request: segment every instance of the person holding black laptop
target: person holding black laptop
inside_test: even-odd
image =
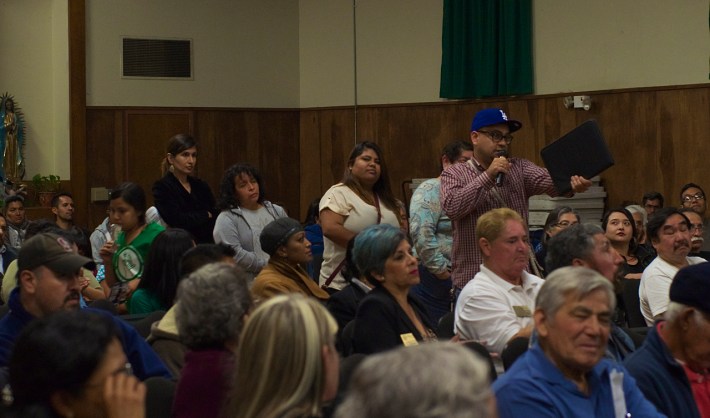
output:
[[[477,218],[491,209],[506,207],[516,210],[527,222],[528,214],[528,198],[533,195],[546,194],[553,196],[559,195],[548,170],[540,167],[528,160],[509,157],[509,147],[513,139],[512,134],[522,127],[522,123],[516,120],[509,119],[503,109],[489,108],[478,112],[473,119],[469,135],[474,147],[474,157],[465,164],[456,164],[447,168],[441,175],[441,205],[443,210],[451,219],[454,225],[452,256],[452,276],[454,287],[458,292],[476,275],[482,262],[482,255],[476,244],[477,238],[475,232]],[[570,179],[571,192],[577,193],[586,191],[593,183],[584,177],[573,175]]]

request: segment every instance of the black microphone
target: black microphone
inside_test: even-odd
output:
[[[497,187],[500,187],[502,183],[505,173],[503,172],[498,172],[496,176],[495,183]],[[507,157],[508,155],[507,150],[503,149],[495,151],[495,156],[498,157]]]

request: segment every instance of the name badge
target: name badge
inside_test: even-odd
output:
[[[513,306],[513,309],[517,317],[532,317],[532,313],[529,307],[524,305],[522,306]]]
[[[404,334],[400,334],[400,337],[402,341],[404,346],[408,347],[410,346],[414,346],[418,345],[418,343],[416,339],[413,335],[412,333],[406,333]]]

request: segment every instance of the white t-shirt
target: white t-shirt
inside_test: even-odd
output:
[[[648,326],[652,326],[654,322],[654,317],[665,312],[667,310],[669,302],[669,292],[672,281],[679,268],[675,267],[658,256],[646,267],[642,275],[639,290],[639,295],[641,311]],[[707,261],[700,257],[687,257],[689,265],[699,264]]]
[[[522,273],[522,286],[514,285],[498,276],[482,264],[474,279],[469,281],[462,290],[457,302],[455,310],[455,332],[464,340],[475,340],[480,342],[491,352],[500,353],[511,338],[523,328],[531,324],[533,320],[532,315],[535,308],[535,299],[544,281],[540,278],[524,271]]]
[[[336,213],[345,217],[344,227],[352,232],[359,233],[367,227],[377,224],[378,215],[376,207],[366,203],[354,192],[348,187],[340,183],[331,187],[323,196],[319,205],[319,212],[327,208]],[[320,272],[320,284],[322,285],[343,260],[346,254],[346,250],[324,236],[324,248],[323,261]],[[389,224],[399,228],[398,215],[380,203],[382,217],[380,224]],[[340,290],[347,284],[339,271],[329,286]]]

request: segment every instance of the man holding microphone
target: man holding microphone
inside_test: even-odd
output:
[[[528,215],[528,198],[534,195],[547,194],[551,196],[558,196],[548,171],[527,160],[509,157],[509,147],[513,139],[511,134],[522,127],[522,123],[508,118],[503,110],[494,108],[480,110],[475,116],[471,124],[470,138],[474,147],[474,157],[465,164],[455,164],[446,169],[441,176],[441,209],[449,216],[453,223],[452,273],[453,285],[458,293],[479,270],[482,258],[475,233],[477,219],[489,210],[502,207],[508,207],[520,213],[527,223]],[[572,176],[570,182],[573,192],[585,192],[591,185],[591,181],[579,176]]]

